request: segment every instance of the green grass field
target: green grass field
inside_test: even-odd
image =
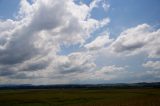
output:
[[[0,106],[160,106],[160,89],[49,89],[43,90],[0,90]]]

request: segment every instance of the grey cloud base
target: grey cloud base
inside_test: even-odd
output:
[[[139,76],[124,66],[116,65],[105,65],[101,66],[97,65],[97,58],[99,54],[103,54],[107,55],[118,56],[120,55],[125,57],[139,54],[145,52],[149,58],[160,58],[160,30],[151,30],[151,26],[147,24],[143,24],[126,30],[121,33],[116,39],[110,38],[110,35],[108,31],[103,32],[92,41],[88,42],[87,40],[92,37],[93,33],[98,30],[107,26],[110,21],[109,17],[106,17],[100,20],[92,18],[91,14],[94,8],[102,7],[104,11],[108,10],[109,6],[106,1],[100,0],[94,0],[88,5],[82,3],[78,4],[71,0],[33,0],[31,4],[26,0],[21,0],[19,10],[15,20],[12,19],[0,20],[0,84],[13,83],[28,83],[41,84],[43,81],[43,84],[64,83],[74,83],[83,82],[81,83],[96,81],[107,81],[123,79],[128,79],[128,76],[136,76],[139,78],[143,76],[154,76],[156,73],[147,73],[150,71],[146,71],[146,74]],[[77,51],[62,55],[59,53],[63,51],[62,46],[67,47],[74,46],[77,45]],[[143,65],[144,67],[148,67],[153,68],[153,66],[158,67],[159,63],[150,62]]]

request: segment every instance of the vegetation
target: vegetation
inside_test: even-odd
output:
[[[89,89],[48,89],[20,90],[0,90],[0,106],[159,106],[160,104],[160,89],[156,88],[149,88],[129,89],[113,89],[115,88],[109,89],[95,89],[91,88]]]

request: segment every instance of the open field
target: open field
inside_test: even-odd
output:
[[[160,89],[147,88],[141,89],[143,88],[139,89],[51,89],[31,90],[0,90],[0,106],[160,106]]]

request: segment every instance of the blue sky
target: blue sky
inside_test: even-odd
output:
[[[139,82],[143,81],[145,82],[160,81],[160,49],[159,45],[160,39],[160,14],[159,16],[160,8],[160,0],[82,0],[77,0],[73,1],[57,0],[52,1],[46,0],[37,0],[33,1],[21,0],[23,1],[15,0],[0,0],[0,76],[0,84],[13,83],[28,83],[39,84],[42,80],[43,84],[58,83],[90,83]],[[40,79],[38,81],[34,78]]]
[[[95,18],[100,19],[108,15],[111,20],[110,24],[106,27],[108,28],[108,26],[110,31],[113,35],[113,37],[114,37],[126,28],[135,26],[139,24],[146,23],[147,23],[154,26],[154,27],[159,28],[160,26],[160,15],[158,14],[160,10],[159,6],[160,2],[159,0],[152,0],[154,1],[148,0],[139,0],[141,1],[133,0],[125,0],[121,1],[109,0],[108,1],[106,0],[109,4],[111,6],[108,12],[106,12],[100,8],[96,9],[92,12],[92,16]],[[0,15],[1,19],[7,19],[9,18],[14,19],[19,7],[19,0],[9,1],[11,0],[0,0]],[[82,0],[82,2],[88,4],[93,0]]]
[[[125,0],[121,1],[109,0],[109,2],[111,6],[110,10],[108,14],[112,21],[110,24],[111,29],[116,30],[111,32],[115,32],[119,33],[120,32],[126,28],[135,26],[139,24],[146,23],[150,24],[151,25],[155,25],[156,28],[158,28],[160,27],[160,23],[159,18],[160,20],[160,15],[158,13],[160,10],[159,6],[160,2],[159,0],[139,0],[141,1],[133,0]]]
[[[13,19],[14,17],[14,13],[15,15],[18,10],[19,4],[19,0],[13,0],[15,1],[11,0],[13,1],[7,0],[0,0],[0,13],[1,19],[6,19],[10,18]]]

